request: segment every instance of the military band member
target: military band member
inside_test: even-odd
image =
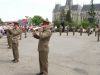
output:
[[[99,43],[100,39],[100,25],[98,23],[96,27],[97,27],[97,40]]]
[[[25,24],[24,30],[25,28],[24,32],[25,30],[24,35],[25,33],[25,38],[27,38],[27,26]]]
[[[95,36],[97,36],[99,26],[98,23],[95,27]]]
[[[68,36],[69,28],[69,26],[67,26],[65,27],[67,36]]]
[[[73,33],[73,37],[75,34],[75,27],[72,27]]]
[[[95,28],[95,36],[97,36],[97,28]]]
[[[60,24],[59,31],[60,37],[62,34],[62,30],[63,28]]]
[[[88,37],[90,34],[90,27],[88,27],[87,29]]]
[[[35,31],[33,31],[33,34],[34,38],[39,39],[38,47],[39,57],[40,71],[41,72],[36,75],[48,75],[48,58],[49,46],[48,46],[51,35],[51,31],[49,27],[50,26],[45,25],[47,26],[42,25],[45,27],[39,29],[39,34]]]
[[[12,36],[12,49],[14,60],[13,58],[12,62],[15,63],[19,62],[19,58],[18,45],[19,42],[18,41],[19,35],[23,32],[19,29],[18,24],[19,23],[14,23],[14,28],[10,30],[9,31]]]
[[[81,25],[80,30],[80,36],[82,36],[83,31],[83,27]]]
[[[10,50],[12,47],[12,36],[9,31],[10,30],[9,26],[6,30],[7,37],[8,47]]]
[[[22,38],[22,33],[19,35],[19,40],[23,39]],[[22,32],[22,28],[20,25],[19,27]]]

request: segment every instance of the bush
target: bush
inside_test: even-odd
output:
[[[57,26],[57,30],[59,28],[61,23],[59,22],[61,21],[54,21],[54,26]]]
[[[88,28],[90,24],[89,21],[85,20],[81,22],[81,26],[85,29],[87,29]]]

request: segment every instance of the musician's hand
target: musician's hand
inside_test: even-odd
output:
[[[33,30],[32,28],[32,32],[35,32],[34,28]]]
[[[31,31],[33,32],[31,33],[36,34],[36,31],[34,30]]]
[[[39,32],[42,32],[43,30],[42,26],[41,28],[38,29]]]
[[[35,31],[34,27],[33,29],[32,27],[31,32],[34,33]]]

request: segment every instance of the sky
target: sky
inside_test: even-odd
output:
[[[16,21],[16,20],[25,18],[25,16],[28,16],[33,17],[35,15],[39,15],[43,17],[44,19],[48,18],[50,22],[51,20],[52,22],[52,12],[55,6],[55,4],[58,4],[65,5],[66,1],[67,0],[0,0],[0,18],[4,21]],[[81,5],[85,4],[89,4],[91,0],[73,0],[74,5],[75,4],[79,4]],[[94,0],[94,3],[100,3],[100,0]]]

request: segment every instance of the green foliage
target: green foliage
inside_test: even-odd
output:
[[[72,21],[71,15],[71,11],[69,9],[67,13],[65,16],[65,26],[69,26],[69,28],[71,28],[75,25]]]
[[[59,31],[59,28],[61,24],[61,21],[55,20],[57,21],[53,21],[54,25],[54,28],[56,26],[57,27],[56,31]]]
[[[71,11],[69,9],[66,15],[66,21],[70,23],[72,22],[71,13]]]
[[[69,22],[65,21],[65,26],[69,26],[70,28],[73,27],[78,27],[78,26],[77,22]]]
[[[28,21],[28,25],[32,25],[32,18],[30,16],[27,21]]]
[[[36,26],[40,25],[43,21],[44,19],[40,16],[34,16],[32,19],[32,24],[36,25]]]
[[[59,28],[61,23],[61,22],[56,20],[55,22],[54,20],[54,26],[58,26],[56,27]]]
[[[95,28],[96,24],[95,22],[91,23],[90,24],[91,28]]]
[[[66,21],[64,21],[65,26],[69,26],[69,23]]]
[[[88,19],[90,23],[94,23],[95,21],[95,16],[96,12],[95,14],[95,8],[93,2],[93,0],[91,0],[91,4],[90,9],[88,13],[90,17],[89,19],[88,17]]]
[[[19,25],[22,25],[22,20],[18,20]]]
[[[95,28],[96,23],[95,25],[95,23],[91,23],[87,20],[83,20],[79,26],[80,28],[81,26],[85,29],[89,28],[87,27]]]
[[[88,28],[90,24],[88,20],[84,20],[81,22],[81,26],[85,29],[87,29]]]

